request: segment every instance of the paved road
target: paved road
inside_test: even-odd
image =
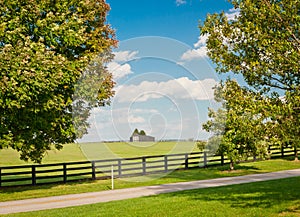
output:
[[[4,214],[24,212],[49,209],[75,206],[120,200],[160,194],[185,190],[197,189],[230,185],[263,181],[270,180],[300,176],[300,168],[295,170],[289,170],[270,173],[248,175],[244,176],[220,178],[215,179],[185,182],[152,186],[140,187],[124,189],[104,191],[98,192],[75,194],[42,198],[21,200],[16,201],[0,202],[0,214]]]

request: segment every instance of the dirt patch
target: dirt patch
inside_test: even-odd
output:
[[[297,216],[299,217],[300,215],[300,206],[298,203],[297,205],[291,206],[289,207],[284,211],[279,214],[279,216]]]
[[[225,171],[221,171],[221,173],[227,173],[225,174],[232,173],[240,173],[244,171],[242,170],[223,170]]]

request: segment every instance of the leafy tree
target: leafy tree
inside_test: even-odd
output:
[[[283,147],[290,145],[294,148],[295,158],[296,162],[298,159],[298,149],[300,145],[300,111],[299,113],[300,105],[300,94],[296,95],[288,93],[284,97],[273,102],[272,110],[270,113],[270,128],[272,129],[269,134],[275,144],[277,144]]]
[[[92,0],[88,1],[78,0],[67,1],[63,0],[52,1],[48,0],[10,0],[0,2],[0,124],[0,149],[10,147],[20,152],[20,159],[40,162],[47,151],[53,146],[57,149],[63,148],[61,144],[73,142],[76,136],[73,118],[74,113],[81,113],[75,115],[75,124],[85,124],[89,111],[92,107],[106,105],[113,94],[112,88],[114,83],[105,67],[95,70],[84,70],[93,59],[92,65],[101,66],[111,58],[110,52],[111,46],[117,45],[113,31],[106,21],[106,16],[110,8],[103,0]],[[85,103],[88,90],[86,85],[77,86],[80,78],[94,73],[98,79],[101,85],[96,87],[96,101]],[[73,97],[76,90],[86,92],[75,99],[75,112],[73,107],[74,103]],[[85,133],[87,125],[80,130],[79,136]],[[94,60],[97,55],[106,52],[105,58],[100,56]]]
[[[136,128],[133,133],[132,135],[139,135],[139,130]]]
[[[210,109],[209,114],[210,120],[203,124],[204,129],[209,132],[213,132],[214,134],[208,141],[206,147],[211,153],[227,156],[230,161],[230,169],[234,169],[234,164],[239,161],[247,159],[250,156],[254,156],[265,157],[267,153],[268,141],[265,132],[267,128],[264,122],[266,119],[267,110],[265,109],[267,104],[271,102],[260,95],[246,88],[240,87],[237,82],[228,80],[224,83],[221,83],[215,90],[215,100],[222,103],[222,107],[216,111]]]
[[[273,98],[274,105],[268,104],[269,124],[275,124],[276,129],[272,126],[273,131],[268,135],[270,140],[293,143],[296,151],[300,144],[299,133],[299,112],[300,78],[299,74],[300,70],[300,40],[299,36],[300,28],[300,2],[297,0],[238,0],[231,0],[232,4],[239,10],[239,14],[234,20],[229,20],[224,13],[208,15],[204,23],[200,26],[201,34],[208,34],[207,46],[208,50],[208,54],[212,61],[216,64],[218,72],[223,73],[232,72],[236,74],[241,74],[246,82],[257,91]],[[285,95],[285,101],[281,103],[280,96]]]
[[[139,135],[146,135],[145,131],[143,130],[142,129],[139,133]]]
[[[196,142],[197,147],[200,151],[204,151],[206,146],[207,146],[207,141],[201,140],[200,140]]]
[[[236,1],[232,0],[233,5],[240,10],[239,16],[233,20],[228,20],[224,13],[208,15],[203,25],[200,26],[201,34],[209,34],[207,44],[209,57],[217,64],[217,70],[222,73],[231,72],[238,74],[242,74],[247,83],[254,87],[260,88],[264,87],[268,90],[274,88],[292,92],[299,90],[300,76],[299,77],[300,66],[299,62],[300,56],[300,40],[299,36],[300,28],[299,24],[300,20],[300,16],[299,12],[300,4],[299,0],[242,0]]]
[[[143,130],[140,131],[136,128],[133,133],[132,135],[146,135],[145,131]]]

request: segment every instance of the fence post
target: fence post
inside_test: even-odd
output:
[[[121,160],[121,159],[118,159],[118,174],[120,178],[122,175],[122,168],[121,165],[122,167]]]
[[[2,169],[0,167],[0,188],[2,185]]]
[[[67,181],[67,167],[66,163],[63,163],[63,182],[66,183]]]
[[[95,161],[92,161],[92,180],[96,180],[96,172],[95,165]]]
[[[166,154],[164,157],[164,166],[165,172],[168,172],[168,157]]]
[[[32,172],[31,170],[32,176],[32,185],[36,185],[36,166],[34,165],[33,164],[31,168]]]
[[[284,157],[284,148],[285,147],[281,146],[281,157]]]
[[[142,165],[143,175],[147,174],[146,173],[146,158],[144,157],[142,157]]]
[[[225,165],[224,164],[224,154],[222,152],[221,157],[221,166]]]
[[[111,169],[111,190],[114,190],[114,167],[112,164]]]
[[[204,167],[207,167],[207,153],[206,152],[202,153],[204,154],[203,156],[204,160],[203,158],[204,163]]]
[[[189,158],[188,160],[188,154],[185,154],[185,169],[188,169],[189,167],[189,160],[188,162]]]

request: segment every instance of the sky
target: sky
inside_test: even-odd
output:
[[[95,109],[89,119],[90,125],[89,133],[78,142],[113,141],[127,141],[135,128],[143,130],[149,135],[153,136],[158,140],[181,139],[205,139],[210,135],[202,129],[202,124],[207,121],[208,107],[217,108],[218,104],[213,101],[213,88],[222,78],[215,72],[214,66],[207,56],[206,41],[207,36],[200,36],[199,23],[204,21],[208,13],[212,14],[224,11],[230,20],[239,14],[227,0],[154,0],[150,1],[142,0],[106,0],[111,9],[106,20],[116,32],[116,36],[119,43],[118,47],[113,50],[115,57],[107,66],[116,83],[115,89],[115,95],[110,106]]]

